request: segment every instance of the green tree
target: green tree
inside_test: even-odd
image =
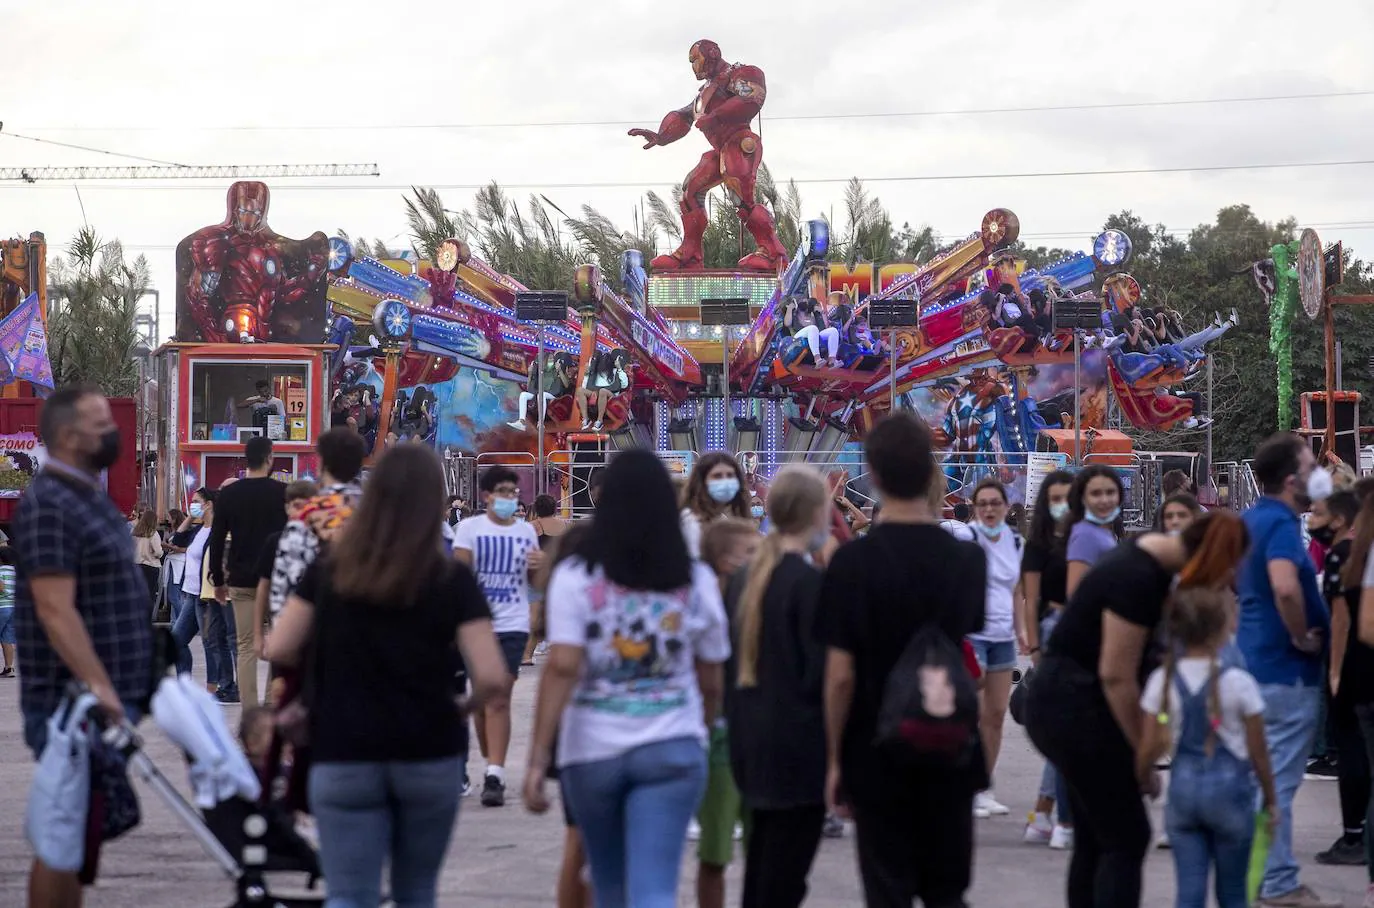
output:
[[[138,302],[152,286],[147,260],[141,255],[128,264],[119,241],[102,242],[92,227],[83,227],[68,245],[65,258],[54,258],[49,269],[54,292],[48,320],[49,350],[55,384],[88,383],[99,386],[108,397],[130,397],[138,391],[139,373],[132,353],[138,337],[134,326]]]

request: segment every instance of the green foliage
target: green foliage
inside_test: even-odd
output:
[[[1181,312],[1186,330],[1199,330],[1217,314],[1227,315],[1234,307],[1240,323],[1209,348],[1214,356],[1214,393],[1212,407],[1215,461],[1247,459],[1262,439],[1277,430],[1275,362],[1269,351],[1269,311],[1251,275],[1251,263],[1269,257],[1270,246],[1293,239],[1297,224],[1291,218],[1272,223],[1261,221],[1246,204],[1221,208],[1214,223],[1199,225],[1183,241],[1162,225],[1151,226],[1128,210],[1109,217],[1103,227],[1122,229],[1133,240],[1134,256],[1127,269],[1142,285],[1144,303],[1154,308],[1163,305]],[[1336,307],[1336,335],[1343,345],[1343,387],[1362,392],[1368,402],[1374,390],[1367,367],[1374,352],[1374,307]],[[1296,391],[1316,391],[1325,388],[1322,323],[1299,313],[1293,323],[1294,381]],[[1374,271],[1347,251],[1346,278],[1341,293],[1369,293],[1374,285]],[[1142,446],[1201,449],[1202,432],[1175,432],[1162,439],[1157,432],[1140,438]],[[1191,382],[1187,390],[1205,391],[1203,378]]]
[[[464,238],[487,264],[535,289],[568,288],[577,264],[598,263],[607,282],[618,290],[621,257],[626,249],[639,249],[648,261],[657,252],[668,252],[681,241],[680,186],[674,187],[671,201],[652,191],[644,196],[643,217],[636,216],[633,229],[627,231],[592,206],[582,206],[580,217],[570,217],[543,196],[531,196],[524,214],[494,182],[478,191],[472,208],[458,213],[447,208],[436,190],[416,186],[404,200],[409,228],[416,250],[427,259],[446,238]],[[895,230],[890,215],[876,196],[871,196],[857,178],[846,187],[846,224],[831,246],[831,258],[848,262],[924,262],[933,257],[941,242],[930,226],[914,228],[908,223]],[[756,243],[742,227],[733,202],[718,192],[708,197],[708,224],[703,243],[706,269],[732,269],[740,258],[754,251]],[[795,182],[778,185],[765,165],[758,172],[756,197],[772,211],[783,247],[793,251],[801,242],[805,220],[800,192]],[[572,236],[568,243],[549,213],[550,208],[562,217]],[[358,248],[368,249],[365,239]]]
[[[138,369],[132,353],[137,337],[135,322],[138,301],[151,286],[148,264],[142,255],[127,264],[119,241],[103,243],[91,227],[83,227],[67,247],[67,257],[54,259],[49,270],[54,291],[48,320],[49,352],[56,386],[81,382],[97,385],[110,397],[128,397],[138,392]]]

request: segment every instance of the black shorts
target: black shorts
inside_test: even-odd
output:
[[[509,673],[514,677],[518,677],[519,671],[525,650],[530,636],[528,632],[498,632],[496,636],[501,649],[506,660]]]

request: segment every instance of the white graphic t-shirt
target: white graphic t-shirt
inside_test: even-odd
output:
[[[692,586],[670,592],[625,589],[609,581],[600,567],[589,573],[582,559],[573,557],[560,564],[554,571],[547,594],[548,643],[584,648],[581,674],[564,715],[558,747],[559,767],[610,759],[639,746],[684,737],[696,737],[705,744],[707,732],[703,719],[702,702],[694,662],[723,663],[730,655],[729,628],[715,575],[700,562],[693,565]]]
[[[502,526],[483,514],[461,521],[454,530],[453,549],[466,549],[472,553],[472,568],[489,605],[495,633],[526,633],[530,632],[528,561],[529,552],[538,548],[538,539],[531,523],[516,520],[512,525]]]

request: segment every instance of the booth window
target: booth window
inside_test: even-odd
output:
[[[243,445],[253,435],[263,435],[278,441],[309,442],[311,388],[309,363],[258,361],[254,362],[192,362],[190,376],[191,398],[191,440]],[[267,397],[259,396],[258,382],[268,382]]]

